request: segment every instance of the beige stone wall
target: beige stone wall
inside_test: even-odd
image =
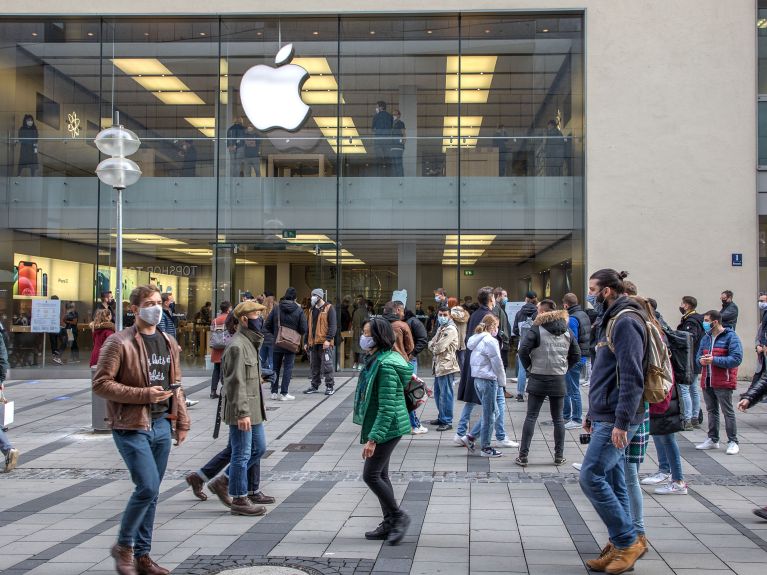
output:
[[[586,9],[587,259],[589,271],[605,266],[627,269],[643,294],[655,296],[670,323],[678,319],[677,305],[682,294],[696,295],[703,309],[717,307],[720,290],[732,289],[742,310],[738,332],[749,348],[756,328],[756,305],[758,261],[755,166],[756,160],[756,55],[755,0],[581,0],[574,3],[563,0],[425,0],[415,1],[391,0],[377,5],[389,12]],[[199,0],[134,0],[130,2],[99,2],[99,14],[134,14],[210,14],[211,2]],[[221,0],[214,5],[217,13],[253,13],[318,13],[317,1],[299,0],[287,3],[245,0]],[[368,4],[350,0],[327,0],[321,4],[323,13],[362,13]],[[82,0],[59,0],[54,7],[57,14],[93,14],[93,3]],[[35,6],[48,13],[50,5],[1,0],[0,9],[5,14],[28,13]],[[730,267],[730,253],[744,253],[743,268]]]

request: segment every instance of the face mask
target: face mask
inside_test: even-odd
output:
[[[498,333],[498,329],[497,328],[493,330],[489,333],[494,337],[497,337]]]
[[[372,336],[361,335],[359,341],[360,347],[364,350],[369,350],[375,348],[375,343]]]
[[[435,296],[434,300],[436,301],[434,302],[440,303],[442,301],[440,296]]]
[[[759,301],[758,304],[760,310],[763,310],[767,309],[767,302],[761,301]]]
[[[591,294],[590,294],[586,296],[586,300],[593,306],[596,302],[596,296]]]
[[[722,305],[723,305],[727,304],[727,300],[726,299],[722,299],[721,301]]]
[[[710,333],[712,326],[710,322],[704,321],[703,324],[703,328],[706,333]]]
[[[680,313],[683,315],[686,313],[686,309],[685,308],[680,306],[679,309],[678,307]]]
[[[311,296],[311,305],[312,307],[316,306],[318,299],[319,299],[318,296]]]
[[[445,316],[438,316],[438,321],[439,325],[444,325],[448,323],[449,318]]]
[[[26,124],[29,128],[30,127],[33,125],[33,122],[31,121],[27,121]]]
[[[604,305],[605,303],[605,298],[600,289],[600,292],[597,294],[595,299],[597,304]]]
[[[500,299],[500,303],[503,307],[504,306],[508,303],[508,298],[502,298]]]
[[[162,317],[163,311],[162,306],[158,304],[150,307],[143,307],[139,309],[139,318],[143,320],[147,324],[154,326],[158,325]]]
[[[251,330],[259,333],[262,331],[263,323],[263,319],[259,317],[255,319],[248,319],[247,327]]]

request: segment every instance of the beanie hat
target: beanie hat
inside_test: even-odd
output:
[[[531,290],[527,292],[525,296],[528,299],[533,299],[537,298],[537,293],[534,291]]]
[[[321,288],[317,288],[313,290],[312,289],[311,295],[313,296],[317,296],[322,299],[324,299],[324,292]]]
[[[263,305],[256,302],[252,300],[247,300],[237,305],[234,310],[234,316],[239,320],[244,316],[250,313],[267,309]]]
[[[284,297],[284,299],[288,300],[292,300],[295,301],[297,296],[297,293],[294,287],[288,287],[286,291]]]

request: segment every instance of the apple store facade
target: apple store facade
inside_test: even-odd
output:
[[[186,364],[201,366],[205,354],[204,333],[194,321],[204,303],[238,299],[242,291],[282,293],[293,285],[303,299],[315,286],[327,290],[329,299],[342,305],[362,294],[377,312],[396,289],[406,289],[411,310],[420,299],[426,311],[438,286],[457,297],[473,296],[482,285],[505,286],[513,302],[530,289],[559,301],[565,292],[583,293],[584,277],[584,37],[583,13],[471,13],[413,15],[233,17],[0,18],[0,319],[14,341],[13,365],[42,365],[44,335],[29,332],[32,301],[54,297],[76,305],[79,349],[90,349],[89,323],[98,292],[115,289],[115,195],[93,173],[101,158],[93,137],[116,117],[143,142],[134,157],[144,175],[124,193],[124,290],[149,281],[175,297]],[[282,62],[277,52],[292,43],[292,63]],[[262,66],[249,84],[242,77],[257,64]]]

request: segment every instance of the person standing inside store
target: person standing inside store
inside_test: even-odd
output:
[[[722,292],[720,297],[722,305],[720,312],[722,319],[722,326],[725,328],[730,328],[735,332],[737,324],[739,312],[738,306],[733,302],[733,292],[729,290],[726,290]]]
[[[565,429],[580,429],[582,425],[582,402],[580,392],[580,377],[582,368],[584,368],[588,358],[591,338],[591,322],[588,316],[579,305],[577,296],[572,293],[568,293],[563,296],[562,304],[568,315],[568,325],[579,346],[581,357],[580,361],[571,367],[566,376],[566,395],[564,400],[563,415],[565,422]]]
[[[173,295],[164,292],[161,297],[162,303],[162,317],[158,327],[160,330],[176,339],[176,328],[175,319],[173,316],[172,308],[173,302]]]
[[[260,177],[261,173],[260,159],[261,151],[261,142],[254,126],[248,126],[245,133],[243,158],[244,164],[244,177],[251,177],[251,173],[256,177]]]
[[[403,164],[403,157],[405,148],[406,128],[405,124],[401,119],[400,110],[396,109],[393,112],[393,117],[391,145],[389,152],[392,164],[392,176],[397,177],[403,177],[404,173]]]
[[[362,295],[358,295],[356,299],[354,311],[352,315],[352,348],[354,355],[354,362],[353,369],[362,370],[365,351],[360,347],[359,342],[362,332],[363,325],[369,320],[370,316],[365,299]]]
[[[65,327],[67,340],[70,345],[70,361],[79,362],[78,330],[79,316],[74,302],[67,302],[66,311],[64,318]]]
[[[116,307],[116,303],[113,296],[112,292],[107,290],[100,293],[100,298],[94,307],[93,313],[93,317],[95,318],[96,312],[100,309],[109,309],[112,313],[113,318]]]
[[[227,140],[226,144],[229,158],[229,177],[241,177],[245,154],[245,145],[246,131],[242,117],[237,117],[227,131]]]
[[[372,121],[373,148],[375,160],[375,169],[374,176],[383,177],[388,175],[387,165],[389,160],[388,156],[390,147],[391,135],[394,121],[392,116],[386,109],[386,102],[379,100],[376,105],[375,112]]]
[[[119,575],[133,575],[137,573],[166,574],[170,572],[157,565],[150,556],[154,520],[161,482],[165,472],[173,438],[179,446],[186,440],[190,425],[181,379],[179,348],[174,338],[156,329],[162,316],[161,294],[155,285],[143,285],[134,289],[130,296],[130,304],[136,318],[135,325],[109,337],[102,348],[93,382],[93,393],[107,400],[107,422],[112,429],[113,439],[131,475],[135,488],[123,513],[116,542],[110,550]]]
[[[409,516],[400,507],[396,500],[388,472],[391,456],[402,436],[408,433],[410,425],[403,391],[413,375],[413,369],[404,357],[393,349],[396,339],[390,322],[379,316],[364,324],[360,344],[367,354],[364,367],[359,376],[354,398],[353,422],[362,427],[360,441],[363,445],[362,457],[364,461],[363,480],[378,499],[383,513],[383,520],[375,530],[364,533],[367,540],[386,540],[389,545],[397,545],[405,535],[410,522]]]
[[[459,335],[447,304],[442,304],[438,311],[438,327],[434,336],[427,346],[432,355],[432,370],[435,377],[434,388],[434,397],[438,412],[437,420],[430,423],[436,424],[439,432],[448,431],[452,429],[454,399],[453,389],[455,376],[460,370],[456,353],[459,346]]]
[[[4,430],[0,426],[0,449],[4,458],[4,472],[7,473],[13,470],[18,463],[20,453],[18,449],[14,448],[7,436]],[[6,344],[6,334],[3,326],[0,323],[0,395],[4,390],[4,383],[8,375],[10,367]]]
[[[304,394],[318,393],[320,384],[324,379],[325,387],[325,395],[329,396],[334,394],[334,374],[335,368],[334,361],[335,339],[337,331],[337,319],[335,311],[332,305],[324,299],[324,290],[320,288],[312,289],[310,302],[311,308],[308,321],[308,330],[306,351],[309,355],[311,375],[310,387],[305,390]]]
[[[60,320],[59,324],[60,328],[60,332],[55,332],[49,333],[49,341],[51,349],[53,362],[60,365],[63,363],[61,356],[61,351],[66,348],[61,343],[66,341],[66,326],[64,322],[64,312],[60,310]],[[49,299],[58,301],[59,299],[58,295],[54,295]]]
[[[18,131],[18,139],[20,147],[20,151],[17,176],[21,176],[23,170],[29,170],[30,177],[34,177],[38,176],[40,166],[38,150],[38,143],[39,133],[32,115],[26,114],[22,120],[22,124]]]
[[[694,362],[694,377],[690,385],[678,385],[678,390],[682,404],[682,412],[684,416],[684,430],[689,431],[700,427],[701,392],[699,386],[701,367],[698,362]],[[705,334],[703,327],[703,316],[697,312],[697,299],[692,296],[683,296],[679,309],[682,316],[677,330],[686,331],[692,335],[693,353],[697,353],[702,339]]]
[[[269,332],[276,338],[280,327],[290,328],[303,337],[307,332],[307,321],[303,309],[296,302],[297,294],[295,288],[289,287],[280,301],[267,318],[264,329]],[[296,352],[291,350],[280,347],[276,343],[273,352],[273,367],[274,375],[271,386],[271,400],[287,401],[293,400],[296,398],[288,393],[296,356]]]
[[[224,348],[220,349],[211,349],[211,361],[213,368],[211,382],[210,399],[219,399],[218,386],[221,381],[221,361],[223,356]],[[212,330],[227,330],[231,336],[235,331],[229,331],[226,325],[228,316],[232,308],[230,301],[223,301],[220,305],[220,312],[213,320],[210,326]]]

